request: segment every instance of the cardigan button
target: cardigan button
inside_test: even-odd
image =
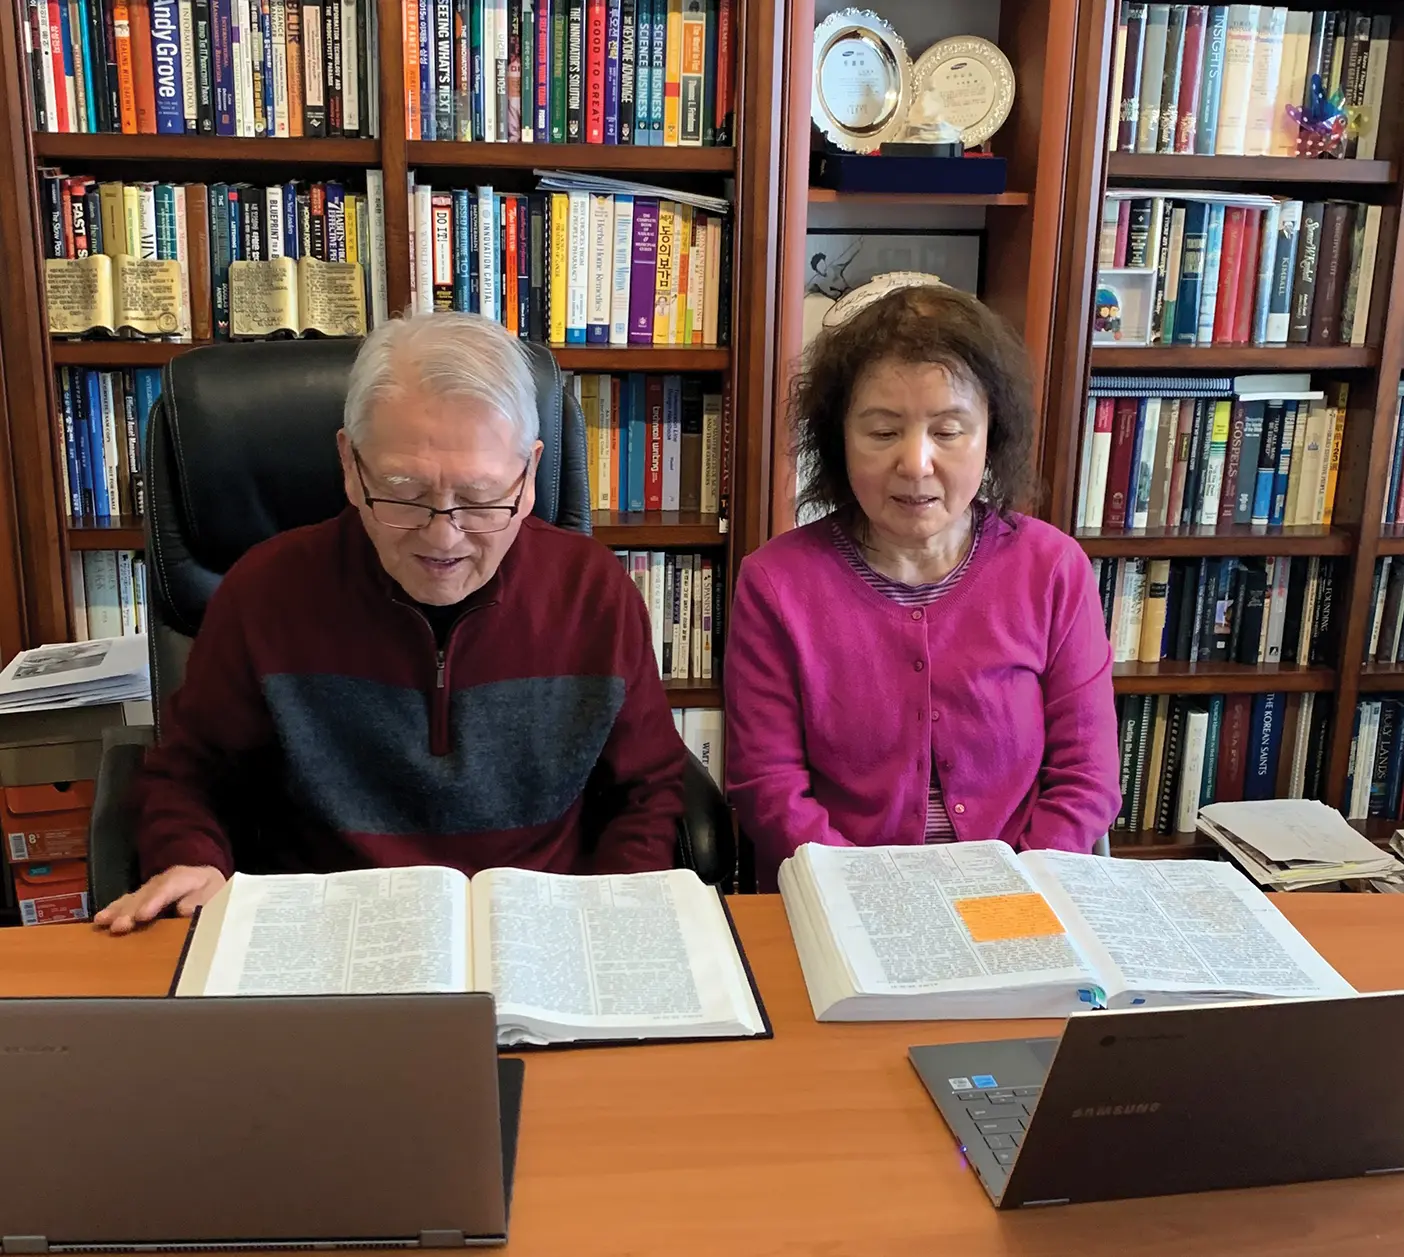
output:
[[[965,806],[961,803],[956,803],[954,806],[954,811],[958,814],[963,814],[965,811]]]
[[[923,611],[920,609],[913,609],[911,613],[911,617],[913,621],[921,621],[923,618]]]
[[[920,672],[924,670],[924,661],[920,660],[914,661],[914,671]]]

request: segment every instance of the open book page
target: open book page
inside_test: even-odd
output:
[[[201,916],[176,994],[221,995],[451,992],[468,990],[468,882],[462,873],[444,867],[414,867],[317,875],[248,876],[236,874]]]
[[[763,1032],[764,1027],[717,893],[687,870],[602,876],[569,876],[502,868],[479,872],[472,885],[475,988],[492,991],[497,1001],[499,1037],[502,1042],[548,1042],[561,1039],[682,1037]]]
[[[1064,1012],[1076,1006],[1076,990],[1095,981],[1090,966],[1007,845],[998,841],[933,846],[845,848],[806,844],[792,858],[796,867],[782,880],[782,887],[805,886],[800,895],[786,894],[787,913],[793,904],[802,934],[828,933],[833,948],[811,968],[827,968],[836,952],[847,969],[846,986],[859,995],[1008,991],[1032,987],[1057,988]],[[965,1015],[953,1005],[943,1015]]]
[[[1264,895],[1231,865],[1205,861],[1177,860],[1147,861],[1098,858],[1057,851],[1037,851],[1020,857],[1053,906],[1081,938],[1086,931],[1088,955],[1106,977],[1108,1003],[1176,1002],[1176,998],[1209,1000],[1231,996],[1283,997],[1352,994],[1352,988],[1327,964]]]

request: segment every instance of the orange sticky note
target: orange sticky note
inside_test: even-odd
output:
[[[1012,939],[1064,934],[1064,927],[1042,895],[1032,892],[960,899],[953,903],[973,940],[978,943],[994,942]]]

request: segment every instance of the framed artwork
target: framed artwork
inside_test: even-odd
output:
[[[915,271],[936,275],[955,288],[978,295],[983,283],[984,232],[914,229],[865,231],[857,228],[811,229],[807,234],[806,295],[817,295],[836,300],[879,274],[895,271]]]

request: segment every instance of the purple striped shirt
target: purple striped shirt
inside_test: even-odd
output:
[[[953,569],[938,581],[920,585],[910,585],[887,576],[873,568],[866,560],[857,544],[835,520],[832,526],[834,544],[854,572],[879,594],[900,605],[926,607],[937,601],[957,584],[971,563],[979,543],[983,520],[982,507],[977,503],[973,508],[971,544],[966,554]],[[933,757],[924,836],[926,844],[953,842],[956,836],[947,811],[936,765]]]

